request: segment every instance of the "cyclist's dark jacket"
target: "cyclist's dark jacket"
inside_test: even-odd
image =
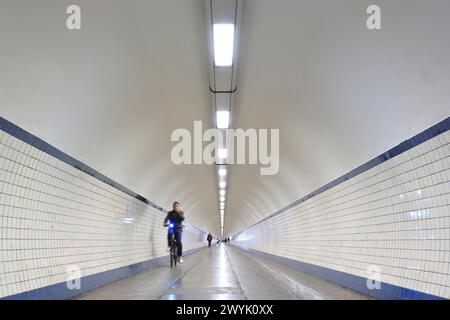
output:
[[[177,228],[182,229],[182,221],[184,221],[184,212],[182,211],[177,212],[173,210],[171,211],[169,211],[165,219],[164,220],[164,224],[166,224],[169,220],[174,223],[176,224]]]

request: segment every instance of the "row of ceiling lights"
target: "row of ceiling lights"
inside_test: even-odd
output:
[[[212,103],[215,116],[215,124],[217,129],[225,130],[230,128],[231,120],[231,114],[233,99],[232,95],[237,90],[233,90],[236,80],[236,55],[237,31],[242,10],[242,1],[236,0],[205,0],[206,6],[207,17],[211,54],[210,82],[211,84],[210,89],[212,93]],[[217,147],[217,168],[219,196],[219,205],[220,227],[222,238],[224,234],[224,223],[228,178],[229,175],[227,163],[228,153],[226,134],[222,134],[224,138],[223,145]]]
[[[213,31],[214,55],[214,63],[215,67],[230,67],[233,65],[234,39],[234,24],[213,24]],[[223,238],[224,231],[224,219],[227,181],[227,165],[217,165],[219,188],[219,210],[221,234]],[[230,110],[218,110],[216,113],[216,125],[218,129],[229,129]],[[228,150],[226,145],[218,147],[218,159],[226,162],[228,154]]]

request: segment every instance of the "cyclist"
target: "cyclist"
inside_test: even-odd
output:
[[[166,226],[169,221],[174,224],[174,231],[175,239],[177,243],[177,248],[178,262],[183,264],[182,253],[182,222],[185,218],[184,213],[181,209],[181,204],[177,201],[173,203],[172,208],[173,210],[168,212],[168,213],[164,220],[163,226]],[[170,241],[171,237],[170,232],[168,232],[168,245],[170,251]]]

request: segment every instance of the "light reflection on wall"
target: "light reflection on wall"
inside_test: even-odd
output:
[[[409,213],[409,217],[411,220],[415,220],[425,218],[430,216],[430,209],[420,209],[422,210],[410,211]]]
[[[127,218],[123,218],[119,219],[123,222],[121,223],[130,224],[131,224],[135,222],[135,219],[130,217],[125,217]]]

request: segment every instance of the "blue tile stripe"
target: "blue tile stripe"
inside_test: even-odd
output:
[[[347,273],[315,265],[284,257],[240,246],[235,244],[234,246],[248,252],[256,254],[262,257],[267,258],[288,266],[292,268],[338,284],[344,287],[349,288],[364,294],[378,299],[389,300],[446,300],[445,298],[414,290],[401,287],[387,283],[381,283],[381,289],[372,289],[367,288],[367,278],[362,277]]]
[[[134,192],[122,185],[107,177],[96,170],[70,156],[44,141],[0,116],[0,130],[1,130],[30,145],[40,150],[89,175],[103,182],[148,205],[149,205],[165,214],[169,211],[162,207],[142,196]],[[205,233],[205,231],[191,224],[186,223],[198,231]]]
[[[289,265],[297,269],[326,279],[344,286],[374,297],[381,299],[445,299],[425,293],[392,285],[384,282],[381,290],[369,290],[366,286],[367,279],[353,275],[291,259],[262,252],[247,248],[241,248],[243,249]],[[314,197],[358,175],[427,141],[446,132],[450,129],[450,117],[447,118],[404,142],[367,162],[325,185],[307,195],[302,198],[295,201],[245,229],[235,234],[231,239],[234,239],[244,232]]]
[[[102,174],[96,170],[70,156],[58,149],[37,137],[2,117],[0,117],[0,129],[7,133],[24,142],[42,151],[89,175],[123,192],[128,195],[141,201],[153,207],[154,208],[166,213],[167,210],[142,196],[132,191],[119,183],[116,182]]]
[[[241,231],[232,236],[234,238],[246,231],[302,203],[336,186],[368,170],[385,162],[441,134],[444,133],[450,129],[450,117],[447,118],[429,128],[413,137],[401,143],[395,147],[376,157],[334,180],[307,195],[291,203],[275,212]]]
[[[151,267],[168,258],[167,257],[158,258],[116,269],[107,271],[82,278],[83,287],[83,291],[71,290],[67,290],[65,282],[41,288],[11,296],[6,298],[17,299],[62,299],[69,298],[127,276],[131,274]],[[154,208],[165,214],[167,210],[109,178],[87,165],[77,160],[37,137],[0,116],[0,130],[1,130],[30,145],[91,176]],[[203,230],[187,222],[185,223],[200,232],[205,233]],[[185,254],[189,254],[188,250]]]
[[[63,282],[40,288],[1,298],[0,300],[59,300],[70,299],[77,296],[110,283],[127,277],[134,274],[162,264],[166,262],[169,269],[169,256],[164,256],[142,262],[87,276],[81,278],[80,287],[82,288],[72,290],[67,288],[66,282]],[[183,253],[184,256],[206,248],[206,246],[201,247],[189,250]]]

